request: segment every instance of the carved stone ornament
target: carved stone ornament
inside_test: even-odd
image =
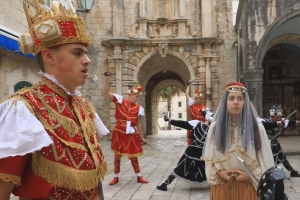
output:
[[[138,24],[134,24],[131,30],[132,31],[128,33],[128,37],[131,38],[133,38],[135,36],[136,32],[136,31],[139,26]]]
[[[168,19],[166,18],[159,18],[156,20],[157,24],[159,24],[164,25],[168,23]]]
[[[165,18],[160,18],[156,20],[149,20],[147,24],[147,36],[150,38],[164,38],[173,37],[177,37],[178,33],[178,22],[175,20],[169,20]]]
[[[166,55],[168,52],[168,44],[159,44],[159,53],[162,57],[166,57]]]

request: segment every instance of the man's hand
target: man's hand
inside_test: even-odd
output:
[[[148,144],[147,143],[143,137],[141,140],[142,145]]]
[[[190,79],[187,83],[187,85],[190,85],[194,80],[193,78],[191,81]]]
[[[170,121],[170,117],[166,114],[165,116],[164,114],[164,121],[167,121],[165,122]]]
[[[105,72],[104,75],[106,76],[110,76],[113,75],[109,72]]]
[[[283,122],[281,121],[277,121],[277,126],[283,126]]]

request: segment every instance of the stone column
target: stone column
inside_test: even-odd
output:
[[[140,0],[140,5],[139,6],[140,14],[139,12],[140,18],[146,18],[146,12],[147,14],[146,9],[146,5],[145,0]]]
[[[212,15],[211,10],[212,12],[211,4],[211,0],[203,0],[201,1],[201,5],[202,11],[201,9],[202,19],[202,37],[212,37]]]
[[[159,0],[159,16],[160,18],[164,18],[165,16],[165,0]]]
[[[116,72],[115,74],[116,78],[116,93],[121,95],[123,94],[122,91],[122,53],[121,46],[114,46],[114,53],[113,58],[115,62]]]
[[[263,69],[244,69],[243,72],[244,76],[245,86],[247,89],[249,96],[249,97],[259,116],[264,117],[262,116],[263,112],[263,101],[262,103],[263,97],[262,91],[263,75]]]
[[[186,0],[179,0],[179,19],[185,19],[186,11]]]
[[[212,103],[211,84],[212,86],[211,81],[211,57],[207,57],[205,58],[206,64],[205,72],[206,78],[205,76],[206,80],[206,107],[209,107],[207,108],[212,109]]]
[[[137,20],[139,24],[139,38],[147,38],[147,25],[148,19],[139,19]]]
[[[179,38],[186,37],[185,33],[186,31],[186,25],[187,19],[177,19],[178,25],[178,36]]]
[[[211,68],[212,52],[211,45],[212,44],[208,43],[206,44],[205,45],[204,51],[205,65],[205,70],[206,88],[206,106],[211,109],[212,109],[212,102],[211,85]]]
[[[120,38],[124,37],[123,34],[124,30],[123,32],[123,0],[113,0],[112,7],[113,5],[113,38]]]

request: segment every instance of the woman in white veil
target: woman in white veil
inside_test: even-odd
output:
[[[263,125],[257,121],[257,113],[251,103],[246,89],[242,83],[238,82],[232,82],[226,86],[224,94],[220,102],[213,121],[208,132],[207,137],[206,144],[203,150],[203,155],[202,159],[207,162],[205,164],[205,169],[208,182],[211,186],[211,200],[239,200],[243,199],[248,200],[257,200],[256,190],[257,186],[251,179],[250,175],[246,173],[236,157],[241,157],[258,181],[262,175],[266,170],[274,165],[270,145]]]

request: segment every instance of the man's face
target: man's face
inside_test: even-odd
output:
[[[52,75],[54,75],[58,82],[65,87],[68,91],[73,92],[76,88],[76,87],[84,85],[87,77],[88,77],[88,66],[91,62],[87,55],[87,49],[84,45],[80,44],[66,44],[61,46],[58,50],[51,50],[51,53],[53,61],[50,71]]]
[[[200,103],[201,105],[201,97],[195,97],[194,101],[195,99],[195,104],[199,105]]]
[[[134,94],[130,94],[129,97],[129,102],[133,103],[137,103],[138,99],[139,99],[139,95]]]
[[[278,116],[276,115],[271,117],[272,119],[272,121],[281,121],[282,120],[282,116]]]

